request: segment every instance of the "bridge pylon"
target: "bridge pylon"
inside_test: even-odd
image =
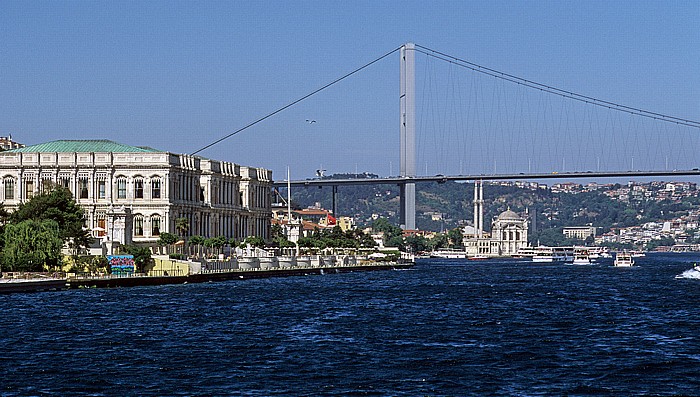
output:
[[[400,67],[400,111],[400,177],[416,177],[416,145],[415,106],[415,44],[407,43],[401,48]],[[400,221],[402,229],[415,230],[416,226],[415,182],[404,182],[400,187]]]

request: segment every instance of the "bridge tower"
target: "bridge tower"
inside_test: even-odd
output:
[[[400,177],[416,177],[415,108],[415,44],[407,43],[401,48],[400,71],[400,105],[401,109],[400,132]],[[416,226],[415,187],[415,182],[406,182],[400,185],[400,221],[402,229],[415,230]]]

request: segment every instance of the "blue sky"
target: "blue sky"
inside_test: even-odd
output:
[[[0,132],[28,145],[59,139],[110,139],[127,144],[144,145],[179,153],[191,153],[407,42],[411,42],[531,80],[618,103],[694,120],[700,120],[700,1],[537,1],[455,2],[397,1],[339,2],[328,1],[202,2],[190,1],[46,2],[2,1],[0,7]],[[294,179],[310,177],[319,166],[333,172],[371,172],[383,175],[398,173],[399,101],[399,58],[396,53],[370,68],[289,109],[201,153],[207,157],[273,169],[275,179],[283,179],[289,165]],[[540,170],[573,167],[588,169],[602,164],[623,169],[630,162],[638,167],[658,145],[668,150],[654,161],[675,162],[679,149],[695,153],[699,131],[683,132],[693,144],[674,139],[653,143],[626,155],[623,163],[613,164],[606,149],[586,149],[572,154],[563,150],[549,159],[532,148],[517,150],[519,138],[508,134],[462,159],[446,149],[419,149],[419,173],[457,173],[456,163],[464,173],[522,170],[526,163]],[[424,142],[440,121],[430,120],[426,110],[420,117]],[[424,88],[428,73],[427,61],[417,60],[417,85]],[[491,97],[501,88],[491,82],[478,100]],[[602,140],[608,133],[597,128],[585,139]],[[646,127],[650,136],[667,134],[666,127]],[[557,100],[550,100],[549,115],[563,113]],[[505,139],[513,147],[500,154],[494,150]],[[423,88],[418,108],[426,109],[427,92]],[[522,108],[532,108],[539,98],[532,97]],[[618,144],[629,146],[630,136],[618,138]],[[605,116],[595,115],[596,127],[604,124]],[[442,79],[450,69],[433,68]],[[613,118],[614,124],[627,125],[627,120]],[[474,79],[467,76],[458,78],[463,83]],[[578,123],[585,124],[588,116],[580,116]],[[509,158],[521,158],[505,165]]]

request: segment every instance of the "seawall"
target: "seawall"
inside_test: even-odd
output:
[[[241,270],[204,272],[182,276],[142,276],[120,277],[80,278],[68,278],[66,285],[68,289],[91,288],[112,288],[177,284],[211,282],[233,280],[239,280],[263,278],[331,274],[367,271],[410,269],[416,265],[412,263],[378,262],[378,263],[347,266],[309,267],[278,268],[270,269]]]

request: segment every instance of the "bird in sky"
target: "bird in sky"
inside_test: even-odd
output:
[[[310,124],[315,123],[316,123],[316,120],[308,119],[306,119],[306,122]]]

